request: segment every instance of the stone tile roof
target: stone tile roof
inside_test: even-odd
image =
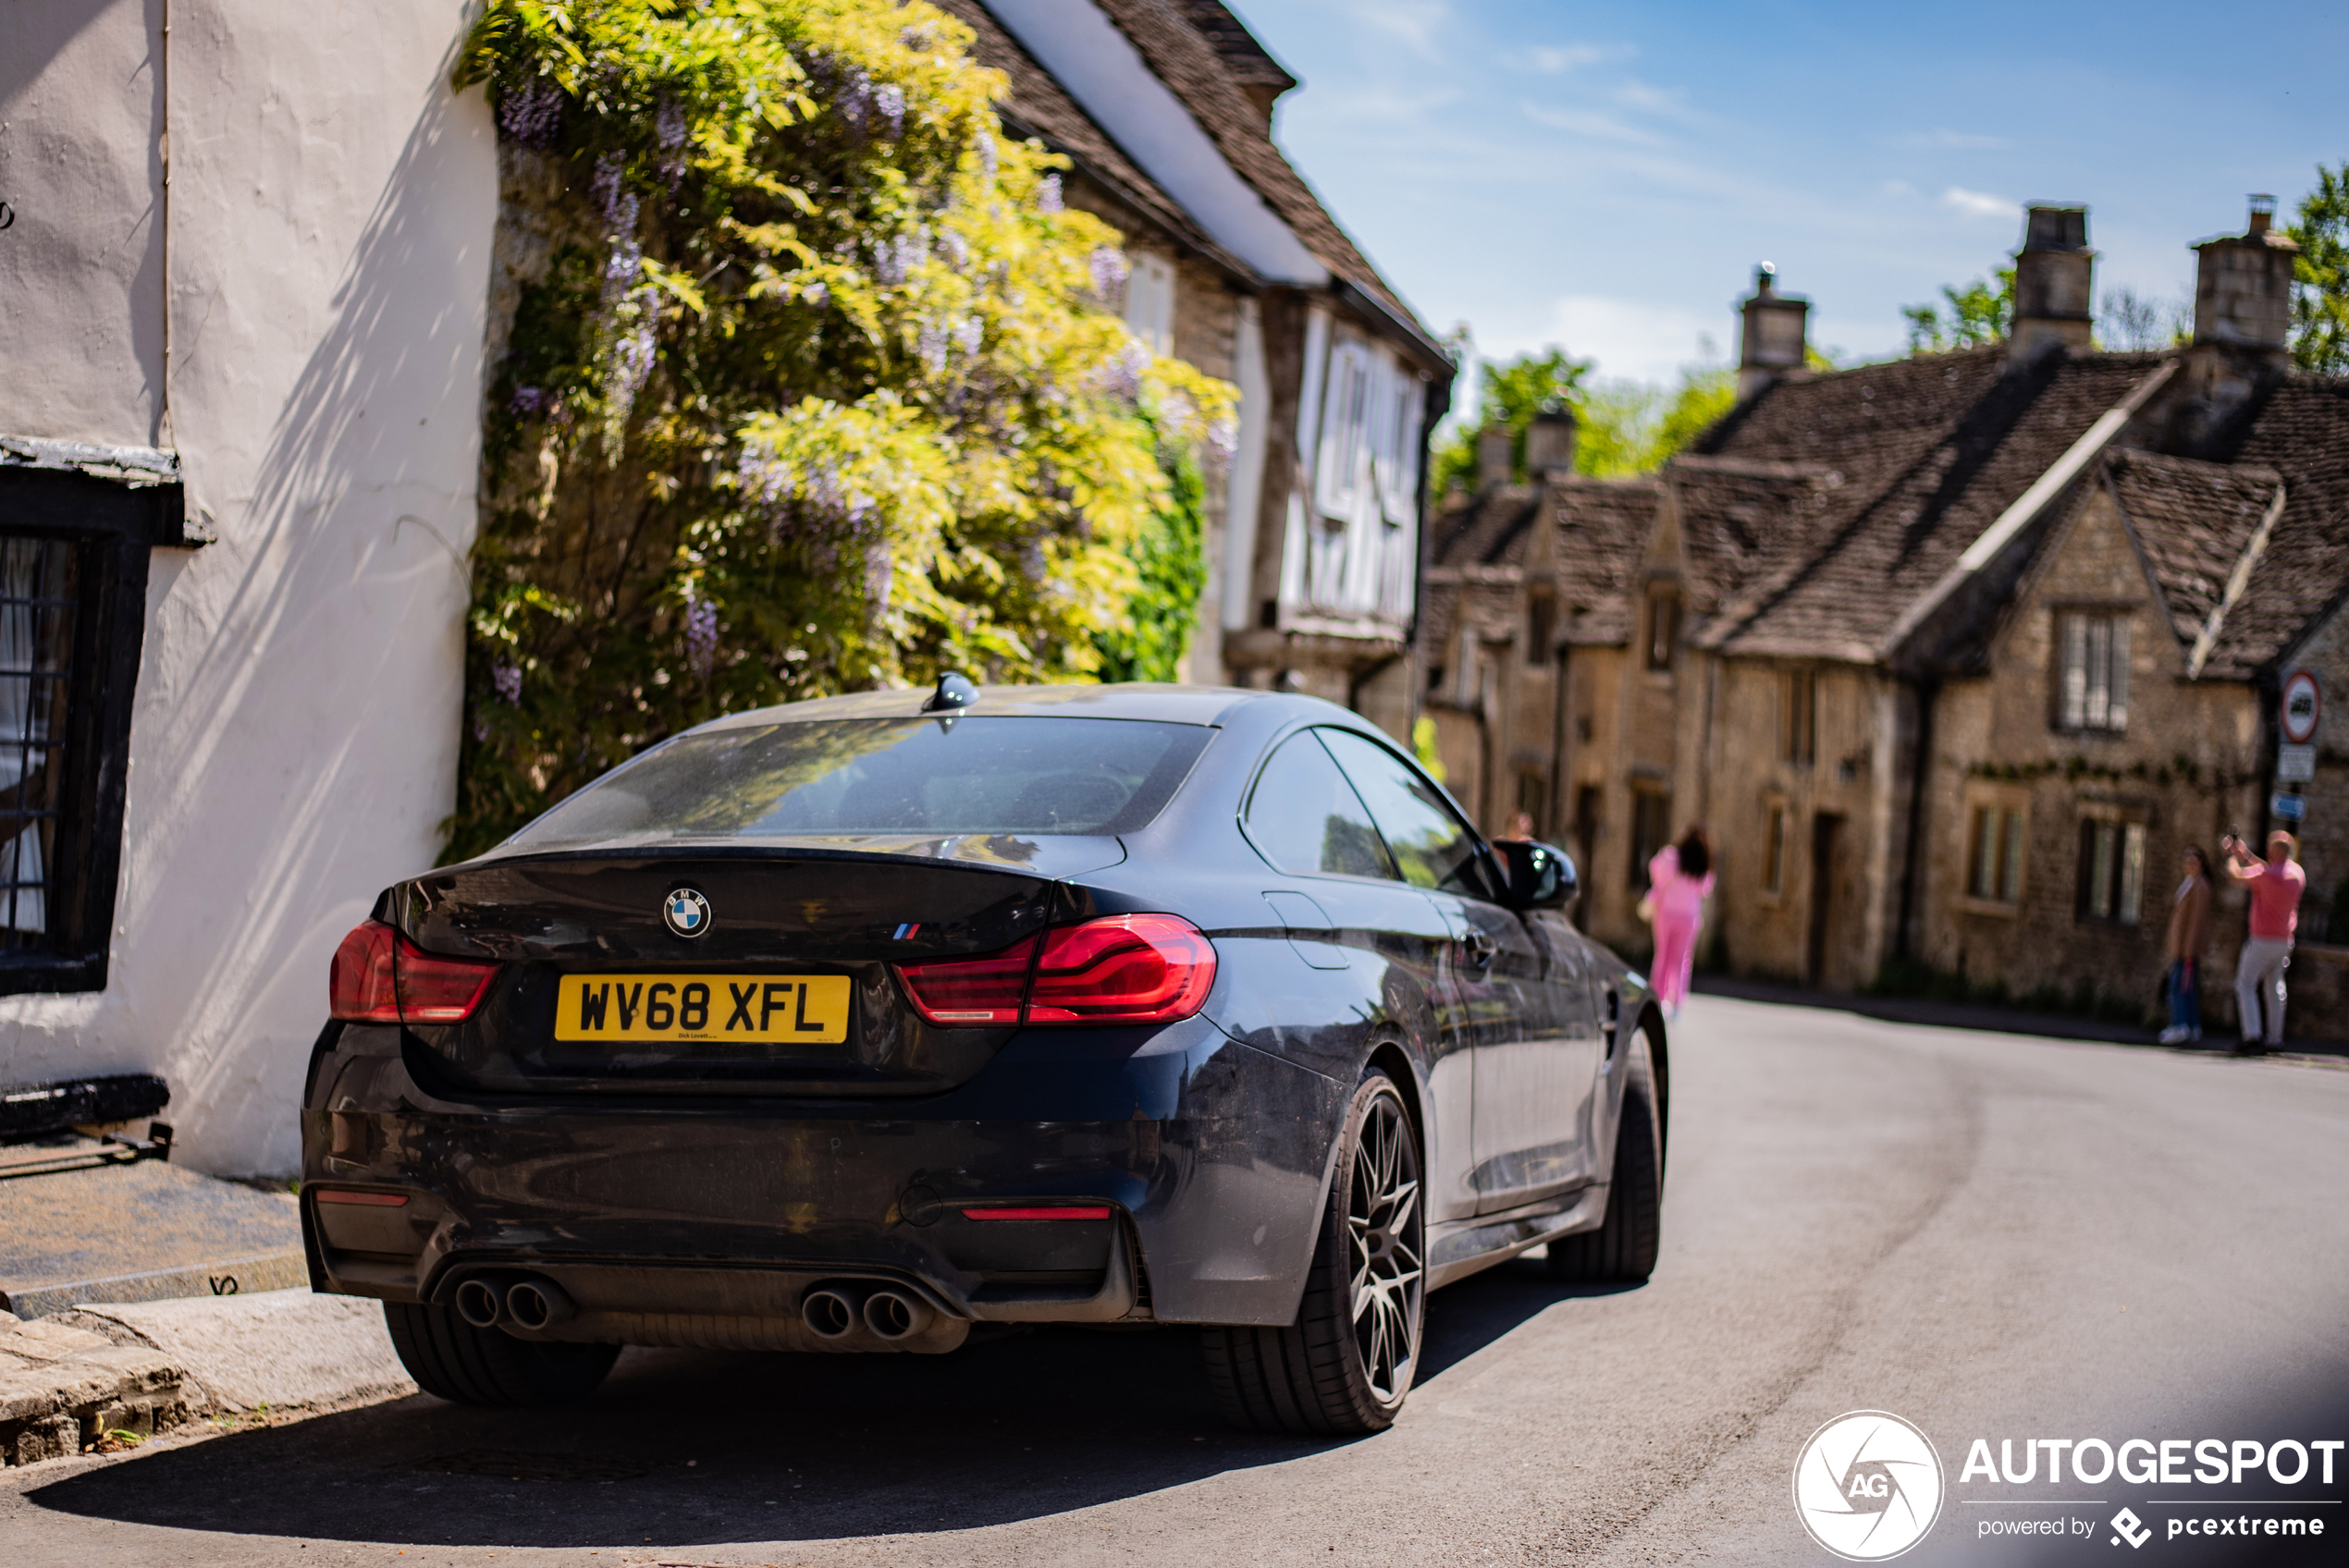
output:
[[[2221,603],[2231,575],[2256,535],[2282,480],[2274,470],[2257,465],[2229,465],[2131,450],[2112,453],[2105,462],[2105,480],[2140,545],[2167,604],[2174,631],[2182,643],[2192,646]]]
[[[1243,20],[1219,0],[1180,0],[1180,9],[1192,27],[1215,48],[1235,80],[1244,87],[1268,89],[1276,95],[1297,86],[1298,82],[1249,31]]]
[[[2224,448],[2208,454],[2234,463],[2269,467],[2282,475],[2287,502],[2236,606],[2228,611],[2204,674],[2245,677],[2279,661],[2349,594],[2349,378],[2292,374],[2284,378]]]
[[[1731,652],[1876,662],[1902,614],[1937,584],[1965,549],[2103,414],[2119,404],[2160,361],[2152,354],[2093,354],[2048,360],[2031,370],[2008,374],[2003,346],[1906,360],[1776,384],[1726,419],[1701,445],[1700,454],[1823,464],[1819,487],[1830,496],[1808,527],[1786,531],[1784,552],[1761,566],[1700,636],[1703,644]]]
[[[1432,519],[1432,579],[1424,595],[1428,631],[1440,642],[1452,634],[1452,608],[1462,582],[1493,569],[1523,568],[1539,524],[1545,519],[1554,529],[1561,635],[1571,643],[1622,646],[1630,637],[1630,596],[1634,574],[1654,531],[1665,486],[1655,479],[1601,480],[1574,475],[1538,486],[1510,485],[1451,502]]]
[[[1250,102],[1217,48],[1191,23],[1185,0],[1097,0],[1139,51],[1150,67],[1187,106],[1240,177],[1248,182],[1322,263],[1371,296],[1433,343],[1433,337],[1350,239],[1273,141],[1264,117]]]
[[[1002,72],[1010,80],[1010,93],[997,104],[1009,130],[1041,141],[1050,150],[1070,157],[1079,174],[1093,180],[1178,243],[1209,257],[1232,273],[1245,276],[1249,269],[1213,242],[1189,217],[1180,205],[1141,169],[987,9],[982,0],[933,0],[936,5],[971,29],[974,35],[971,55],[978,64]]]

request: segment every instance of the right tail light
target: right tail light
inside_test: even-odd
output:
[[[1108,916],[1054,929],[988,957],[897,965],[897,972],[916,1011],[929,1023],[948,1026],[1117,1024],[1174,1022],[1198,1013],[1212,986],[1218,961],[1211,944],[1191,923],[1170,913]]]

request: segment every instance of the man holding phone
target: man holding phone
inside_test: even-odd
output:
[[[2279,829],[2269,833],[2265,862],[2253,857],[2245,842],[2231,832],[2220,841],[2230,876],[2246,885],[2249,897],[2249,933],[2238,961],[2236,981],[2242,1053],[2252,1053],[2281,1044],[2286,979],[2300,900],[2306,887],[2306,873],[2296,862],[2296,844],[2291,833]]]

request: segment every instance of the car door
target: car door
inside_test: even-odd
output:
[[[1478,1213],[1514,1207],[1562,1184],[1540,1153],[1558,1141],[1554,1088],[1538,1081],[1559,1069],[1554,1047],[1564,1039],[1565,1021],[1545,981],[1545,957],[1522,919],[1494,900],[1494,868],[1481,842],[1438,788],[1400,754],[1356,732],[1330,729],[1324,738],[1367,806],[1404,879],[1437,908],[1452,936],[1445,975],[1469,1044],[1473,1084],[1470,1182]],[[1536,1089],[1548,1089],[1537,1106],[1524,1103]]]
[[[1454,932],[1438,909],[1404,881],[1362,802],[1323,745],[1321,729],[1306,729],[1279,743],[1261,769],[1242,811],[1243,832],[1281,876],[1265,879],[1264,898],[1304,964],[1297,984],[1310,985],[1313,970],[1354,984],[1314,987],[1320,993],[1384,998],[1390,1012],[1409,1008],[1408,991],[1423,997],[1433,1019],[1423,1036],[1429,1072],[1424,1178],[1427,1218],[1433,1222],[1475,1214],[1479,1196],[1471,1182],[1473,1066],[1462,1001],[1445,977]],[[1320,1017],[1321,1008],[1306,1007],[1303,1013]]]
[[[1577,1188],[1597,1179],[1593,1126],[1599,1074],[1606,1055],[1600,995],[1605,978],[1588,940],[1574,929],[1564,912],[1535,911],[1523,917],[1544,959],[1545,1003],[1557,1022],[1556,1030],[1537,1042],[1538,1058],[1527,1062],[1528,1115],[1536,1125],[1524,1155],[1527,1201]]]

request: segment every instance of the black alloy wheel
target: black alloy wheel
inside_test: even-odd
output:
[[[1664,1140],[1657,1105],[1650,1044],[1644,1027],[1632,1032],[1625,1054],[1626,1082],[1605,1218],[1600,1228],[1549,1242],[1548,1268],[1554,1278],[1587,1282],[1644,1282],[1654,1271],[1659,1254]]]
[[[480,1406],[533,1407],[571,1403],[587,1396],[604,1380],[619,1353],[620,1346],[519,1340],[498,1328],[475,1328],[449,1306],[385,1303],[386,1324],[400,1359],[423,1391],[454,1403]]]
[[[1408,1109],[1390,1077],[1375,1068],[1367,1074],[1349,1106],[1332,1193],[1296,1324],[1284,1328],[1209,1328],[1202,1335],[1210,1382],[1227,1418],[1245,1429],[1335,1435],[1369,1434],[1391,1427],[1407,1396],[1420,1362],[1425,1298],[1424,1222],[1419,1144]]]

